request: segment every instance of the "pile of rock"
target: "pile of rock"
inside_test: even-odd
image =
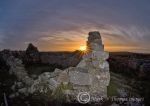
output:
[[[46,93],[50,90],[51,90],[53,94],[61,84],[66,85],[65,87],[59,89],[64,89],[64,93],[68,95],[75,96],[76,96],[81,92],[87,92],[91,95],[97,95],[101,97],[107,97],[107,86],[109,85],[110,77],[109,69],[109,65],[106,59],[108,59],[109,55],[107,52],[104,52],[104,46],[103,46],[101,38],[100,33],[95,31],[96,32],[90,32],[89,35],[87,43],[87,52],[83,57],[83,58],[79,64],[75,67],[70,67],[64,70],[57,69],[56,68],[54,72],[50,73],[51,72],[46,72],[38,76],[39,77],[35,80],[29,77],[22,64],[22,61],[13,57],[9,57],[7,60],[7,63],[10,67],[10,73],[14,73],[20,81],[24,83],[26,86],[26,88],[23,88],[18,91],[22,92],[25,91],[32,94],[38,91],[38,92],[42,93]]]
[[[40,54],[37,47],[36,47],[31,43],[30,43],[27,48],[25,52],[25,58],[22,59],[26,62],[25,63],[31,64],[32,63],[40,63]]]
[[[90,32],[89,35],[87,43],[87,52],[83,57],[83,58],[79,64],[75,67],[70,67],[64,70],[61,70],[57,69],[52,73],[44,73],[43,75],[39,76],[38,80],[33,85],[35,86],[32,86],[33,92],[39,89],[38,88],[36,85],[42,82],[43,82],[42,78],[47,79],[45,81],[47,82],[49,86],[48,88],[54,90],[62,83],[66,85],[71,84],[72,88],[73,89],[69,89],[69,95],[76,96],[81,92],[87,92],[91,95],[102,97],[107,97],[107,87],[109,84],[110,79],[109,66],[108,62],[105,60],[108,59],[109,55],[107,52],[104,52],[104,47],[102,44],[102,42],[101,37],[99,32]],[[44,78],[43,76],[44,74]]]
[[[6,63],[8,67],[9,65],[9,74],[12,75],[12,74],[16,76],[17,79],[12,86],[11,89],[13,91],[11,95],[8,97],[12,98],[18,96],[19,96],[20,92],[22,94],[28,95],[29,93],[29,89],[33,83],[34,81],[33,79],[29,77],[27,71],[26,71],[24,66],[21,60],[17,58],[16,58],[11,54],[12,53],[8,51],[3,55],[3,59],[4,59]]]
[[[27,86],[31,86],[33,82],[33,79],[28,76],[27,72],[24,67],[24,65],[23,65],[21,60],[17,58],[13,57],[15,56],[11,56],[7,59],[6,63],[10,66],[9,73],[12,74],[16,75],[17,79],[21,81],[27,85]]]
[[[99,94],[100,96],[107,97],[107,87],[109,84],[110,79],[109,66],[108,62],[105,60],[108,59],[109,55],[107,52],[104,52],[104,47],[102,43],[101,37],[99,32],[89,32],[89,35],[87,43],[87,52],[83,57],[82,61],[77,65],[77,68],[81,68],[80,69],[80,73],[76,74],[76,78],[73,79],[77,79],[77,82],[80,82],[81,80],[87,82],[80,85],[87,85],[89,89],[87,92],[90,92],[92,94]],[[74,72],[75,74],[78,70],[78,69]],[[78,84],[77,86],[79,86]]]
[[[39,52],[37,48],[38,47],[36,47],[31,43],[30,43],[27,48],[26,51],[27,54]]]

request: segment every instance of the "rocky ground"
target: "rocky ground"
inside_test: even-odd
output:
[[[39,94],[31,95],[21,95],[18,93],[14,93],[14,95],[11,94],[14,92],[15,92],[14,89],[13,85],[16,85],[18,88],[22,86],[22,85],[14,75],[10,75],[9,70],[6,70],[10,68],[5,64],[3,64],[0,70],[0,95],[1,101],[0,101],[2,106],[4,105],[4,92],[6,96],[8,101],[8,104],[12,104],[15,106],[21,105],[24,106],[29,106],[27,105],[36,106],[40,105],[39,106],[54,104],[53,105],[56,103],[60,103],[51,101],[54,98],[49,97],[49,95],[43,95]],[[111,78],[110,83],[108,87],[108,97],[116,96],[119,97],[137,97],[137,98],[141,97],[145,97],[145,95],[142,95],[142,92],[145,92],[146,95],[147,93],[149,84],[145,81],[139,81],[133,78],[129,77],[116,73],[111,72]],[[32,72],[27,74],[33,78],[37,76],[43,72],[52,71],[55,71],[50,69],[52,69],[49,65],[41,66],[38,65],[38,68],[35,64],[35,66],[29,67],[27,71]],[[106,106],[119,104],[121,103],[108,101],[106,104]],[[141,103],[134,103],[135,104],[132,106],[141,106]],[[56,95],[62,97],[63,96],[57,95],[59,93],[57,92],[56,92]],[[38,69],[38,73],[34,71]],[[54,70],[57,66],[57,64],[55,68],[53,67]],[[5,63],[3,62],[1,61],[1,63]],[[134,104],[132,103],[130,103],[130,104]],[[49,98],[48,100],[46,99]],[[35,76],[33,76],[34,74]],[[63,85],[62,87],[64,87]],[[125,104],[124,106],[126,106]],[[145,88],[145,91],[144,90]]]
[[[11,75],[10,75],[5,71],[0,70],[1,73],[4,73],[2,74],[0,74],[0,79],[1,81],[0,86],[1,88],[0,93],[2,102],[0,103],[2,104],[4,103],[3,94],[5,92],[9,102],[9,104],[12,103],[15,105],[13,106],[18,105],[26,106],[29,105],[29,104],[34,106],[35,105],[40,105],[38,106],[42,105],[47,104],[49,103],[44,103],[45,99],[40,96],[42,95],[30,95],[26,97],[23,95],[18,96],[20,97],[10,98],[9,96],[12,92],[11,87],[14,83],[16,80],[15,76]],[[113,73],[111,71],[111,79],[110,84],[108,88],[108,94],[110,97],[115,96],[121,96],[125,97],[123,96],[132,97],[140,97],[140,95],[138,91],[138,89],[133,89],[133,88],[128,82],[130,79],[123,76],[119,74]],[[111,102],[107,104],[110,104],[108,105],[115,104]],[[7,76],[8,77],[3,77],[3,75]],[[136,106],[141,106],[140,104]],[[53,104],[55,104],[54,102]],[[126,80],[127,79],[129,80]]]

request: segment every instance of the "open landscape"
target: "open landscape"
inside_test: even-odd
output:
[[[6,63],[3,59],[4,55],[10,56],[11,55],[22,60],[25,68],[25,69],[31,78],[37,79],[39,75],[45,72],[52,72],[56,69],[54,68],[64,69],[68,67],[75,66],[81,61],[83,55],[85,55],[80,50],[73,52],[39,52],[37,48],[33,44],[29,44],[28,48],[24,51],[18,51],[4,50],[0,52],[0,63],[1,68],[0,71],[1,75],[0,80],[1,81],[0,85],[1,89],[0,91],[1,99],[2,100],[3,100],[4,96],[4,92],[8,98],[8,102],[9,104],[26,106],[26,105],[30,104],[31,105],[38,105],[51,104],[51,102],[46,99],[49,98],[42,95],[25,95],[15,94],[14,91],[14,84],[20,86],[24,83],[19,82],[16,77],[17,76],[11,75],[9,73],[9,68]],[[109,97],[117,96],[118,97],[122,96],[131,97],[144,98],[141,103],[140,101],[141,106],[144,103],[149,104],[149,99],[150,87],[149,83],[150,75],[149,71],[150,63],[150,54],[131,53],[127,52],[111,52],[108,60],[110,64],[110,77],[111,75],[110,83],[108,87],[108,92],[107,92]],[[109,106],[113,102],[108,102]],[[2,105],[5,101],[1,101],[1,103]]]
[[[150,0],[69,0],[0,0],[0,106],[150,106],[150,13]]]

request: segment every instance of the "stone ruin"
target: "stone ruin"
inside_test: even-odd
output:
[[[101,97],[107,97],[107,87],[109,84],[110,78],[109,67],[109,63],[105,60],[107,60],[109,56],[108,52],[104,52],[104,46],[102,43],[101,37],[99,32],[95,31],[93,32],[89,32],[89,34],[87,44],[87,50],[79,64],[75,67],[70,67],[64,70],[57,69],[56,68],[54,72],[45,72],[40,75],[39,75],[37,79],[34,79],[28,76],[27,72],[25,70],[21,60],[19,60],[11,56],[12,57],[7,58],[7,63],[10,67],[10,71],[9,69],[10,74],[14,74],[17,76],[18,80],[24,84],[24,86],[19,88],[17,92],[26,94],[32,94],[38,91],[41,93],[45,93],[49,91],[50,89],[53,93],[60,85],[60,84],[67,85],[71,85],[71,88],[69,87],[62,92],[67,95],[71,95],[75,97],[81,92],[87,92],[91,95],[98,95]]]
[[[101,38],[100,33],[95,31],[96,32],[89,32],[89,34],[87,44],[87,52],[83,57],[83,58],[79,64],[78,63],[77,68],[75,72],[70,72],[72,77],[70,78],[72,83],[75,84],[77,84],[78,88],[79,86],[83,86],[83,91],[85,92],[89,92],[92,96],[92,94],[96,94],[101,96],[103,97],[107,97],[107,86],[109,85],[110,77],[109,68],[109,64],[106,60],[109,56],[108,52],[105,52],[104,50],[104,46],[103,46]],[[88,86],[89,87],[84,87],[84,86]],[[88,88],[89,89],[84,89],[84,88]],[[80,88],[79,90],[81,90]],[[74,76],[76,77],[73,77]],[[77,79],[79,80],[76,80]]]

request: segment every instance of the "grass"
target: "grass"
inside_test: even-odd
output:
[[[119,87],[120,86],[111,79],[110,82],[109,86],[107,88],[107,95],[111,97],[112,96],[118,96],[119,95],[117,90]]]
[[[66,95],[64,93],[65,90],[72,90],[73,88],[71,84],[65,84],[61,83],[55,90],[52,95],[56,101],[62,102],[66,102],[67,100]]]

